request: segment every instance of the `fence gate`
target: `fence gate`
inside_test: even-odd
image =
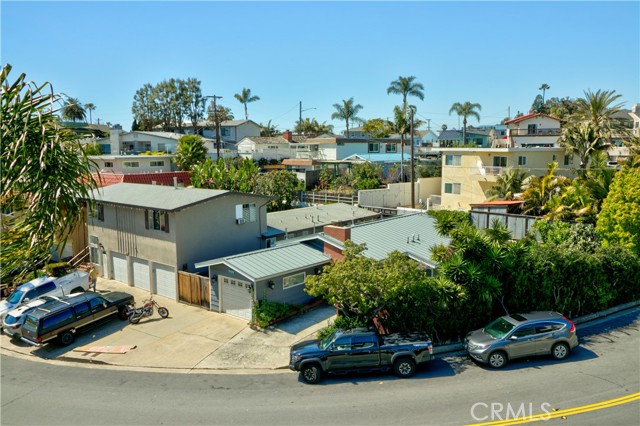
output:
[[[178,274],[178,291],[179,301],[196,306],[210,309],[210,299],[209,278],[187,272],[179,271]]]

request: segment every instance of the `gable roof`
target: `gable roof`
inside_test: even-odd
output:
[[[172,186],[174,183],[172,178],[177,177],[177,182],[184,186],[188,186],[191,184],[190,179],[190,175],[188,171],[177,171],[175,172],[141,173],[131,173],[127,174],[121,173],[113,173],[103,172],[99,174],[97,173],[93,173],[94,178],[98,183],[99,186],[108,186],[119,183],[132,183],[152,185],[154,181],[158,185]]]
[[[331,261],[331,256],[300,242],[279,245],[273,248],[259,250],[197,263],[195,267],[200,268],[222,264],[237,271],[246,277],[254,281],[264,280],[290,272],[294,272],[302,269],[325,264]]]
[[[459,130],[452,129],[450,130],[446,130],[442,131],[438,137],[438,140],[457,140],[462,138],[462,132]]]
[[[178,211],[191,206],[230,194],[236,194],[253,198],[261,198],[266,202],[274,197],[252,194],[239,193],[223,190],[217,190],[141,184],[127,183],[120,183],[99,188],[93,192],[96,201],[111,204],[142,208],[155,209],[169,211]]]
[[[266,137],[256,136],[245,136],[239,143],[245,140],[249,140],[257,144],[284,144],[305,142],[308,138],[304,136],[292,136],[292,142],[288,141],[288,140],[281,136]]]
[[[316,227],[319,232],[324,225],[347,222],[352,220],[371,219],[379,218],[380,214],[366,209],[342,203],[329,204],[319,205],[312,207],[299,208],[276,212],[267,213],[267,222],[269,226],[283,231],[292,232]]]
[[[524,115],[505,122],[505,124],[517,123],[526,120],[533,118],[540,117],[544,117],[559,121],[563,121],[562,120],[556,117],[547,114],[541,113],[529,113],[531,114]]]

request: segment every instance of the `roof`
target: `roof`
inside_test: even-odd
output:
[[[176,211],[223,196],[234,193],[230,191],[193,188],[185,188],[169,186],[138,184],[130,183],[120,183],[96,189],[94,195],[96,201],[105,203],[169,211]],[[235,193],[248,197],[261,198],[265,201],[274,198],[260,195],[240,193]]]
[[[539,117],[544,117],[559,121],[563,121],[562,120],[556,117],[547,114],[541,113],[531,113],[526,115],[520,116],[506,122],[505,123],[505,124],[516,123],[529,119]]]
[[[185,187],[191,185],[189,171],[178,171],[174,172],[148,173],[133,173],[127,174],[103,172],[98,175],[97,173],[92,173],[99,186],[107,186],[123,182],[128,183],[148,184],[149,185],[155,183],[158,185],[172,186],[174,184],[173,179],[175,177],[178,183]]]
[[[452,129],[454,130],[446,130],[442,131],[438,137],[438,140],[457,140],[462,138],[462,132],[459,130]]]
[[[298,242],[293,244],[284,244],[272,248],[259,250],[202,262],[196,263],[195,267],[200,268],[222,264],[235,270],[246,277],[254,281],[264,280],[273,277],[311,267],[328,263],[332,260],[330,256],[303,243]]]
[[[292,140],[291,142],[281,136],[266,137],[254,136],[247,136],[242,139],[245,140],[249,140],[257,144],[284,144],[305,142],[308,138],[304,136],[292,136]]]
[[[123,137],[130,134],[142,134],[146,135],[159,137],[166,138],[174,140],[177,140],[186,135],[177,133],[160,131],[134,131],[130,132],[124,133],[122,135]]]
[[[351,227],[351,241],[357,244],[366,244],[366,249],[363,254],[367,257],[379,260],[385,259],[394,250],[404,253],[415,260],[433,267],[437,265],[435,261],[431,260],[431,248],[436,245],[443,244],[448,245],[451,239],[439,235],[435,227],[435,218],[425,214],[416,214],[400,215],[387,219],[358,224]],[[343,243],[323,234],[323,239],[331,244],[342,247]]]
[[[313,228],[315,221],[315,226],[320,233],[323,226],[338,223],[342,223],[354,220],[371,219],[379,218],[380,214],[366,209],[342,203],[334,203],[310,207],[300,208],[276,212],[267,213],[267,222],[268,226],[287,232],[293,232]]]

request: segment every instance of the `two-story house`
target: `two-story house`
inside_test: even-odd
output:
[[[226,143],[222,146],[226,148],[231,144],[235,144],[246,137],[259,137],[262,127],[258,124],[251,120],[227,120],[219,123],[220,131],[220,141]],[[173,131],[185,134],[198,134],[206,138],[216,140],[215,127],[211,121],[203,121],[198,123],[194,129],[192,122],[185,122],[181,129],[174,128]]]
[[[166,186],[121,183],[100,188],[94,192],[95,202],[89,210],[88,227],[89,243],[92,263],[99,267],[103,276],[176,300],[177,296],[177,271],[195,271],[194,264],[199,261],[259,249],[265,246],[263,235],[267,230],[266,205],[272,197],[226,191]]]
[[[257,161],[261,159],[282,161],[281,160],[289,158],[296,157],[297,148],[298,144],[305,142],[308,138],[304,136],[294,135],[288,130],[281,135],[270,137],[251,136],[245,137],[236,145],[238,155],[244,158],[249,158]]]
[[[561,134],[561,126],[562,120],[546,114],[540,113],[531,113],[513,119],[506,122],[507,128],[506,140],[498,139],[506,147],[557,147],[559,138]]]

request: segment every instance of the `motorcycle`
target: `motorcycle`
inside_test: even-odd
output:
[[[128,314],[128,318],[129,322],[133,324],[137,324],[144,317],[149,317],[153,315],[154,311],[154,307],[157,309],[158,313],[162,318],[166,318],[169,316],[169,312],[167,308],[161,306],[152,298],[151,298],[144,301],[143,305],[139,307],[130,307]]]

